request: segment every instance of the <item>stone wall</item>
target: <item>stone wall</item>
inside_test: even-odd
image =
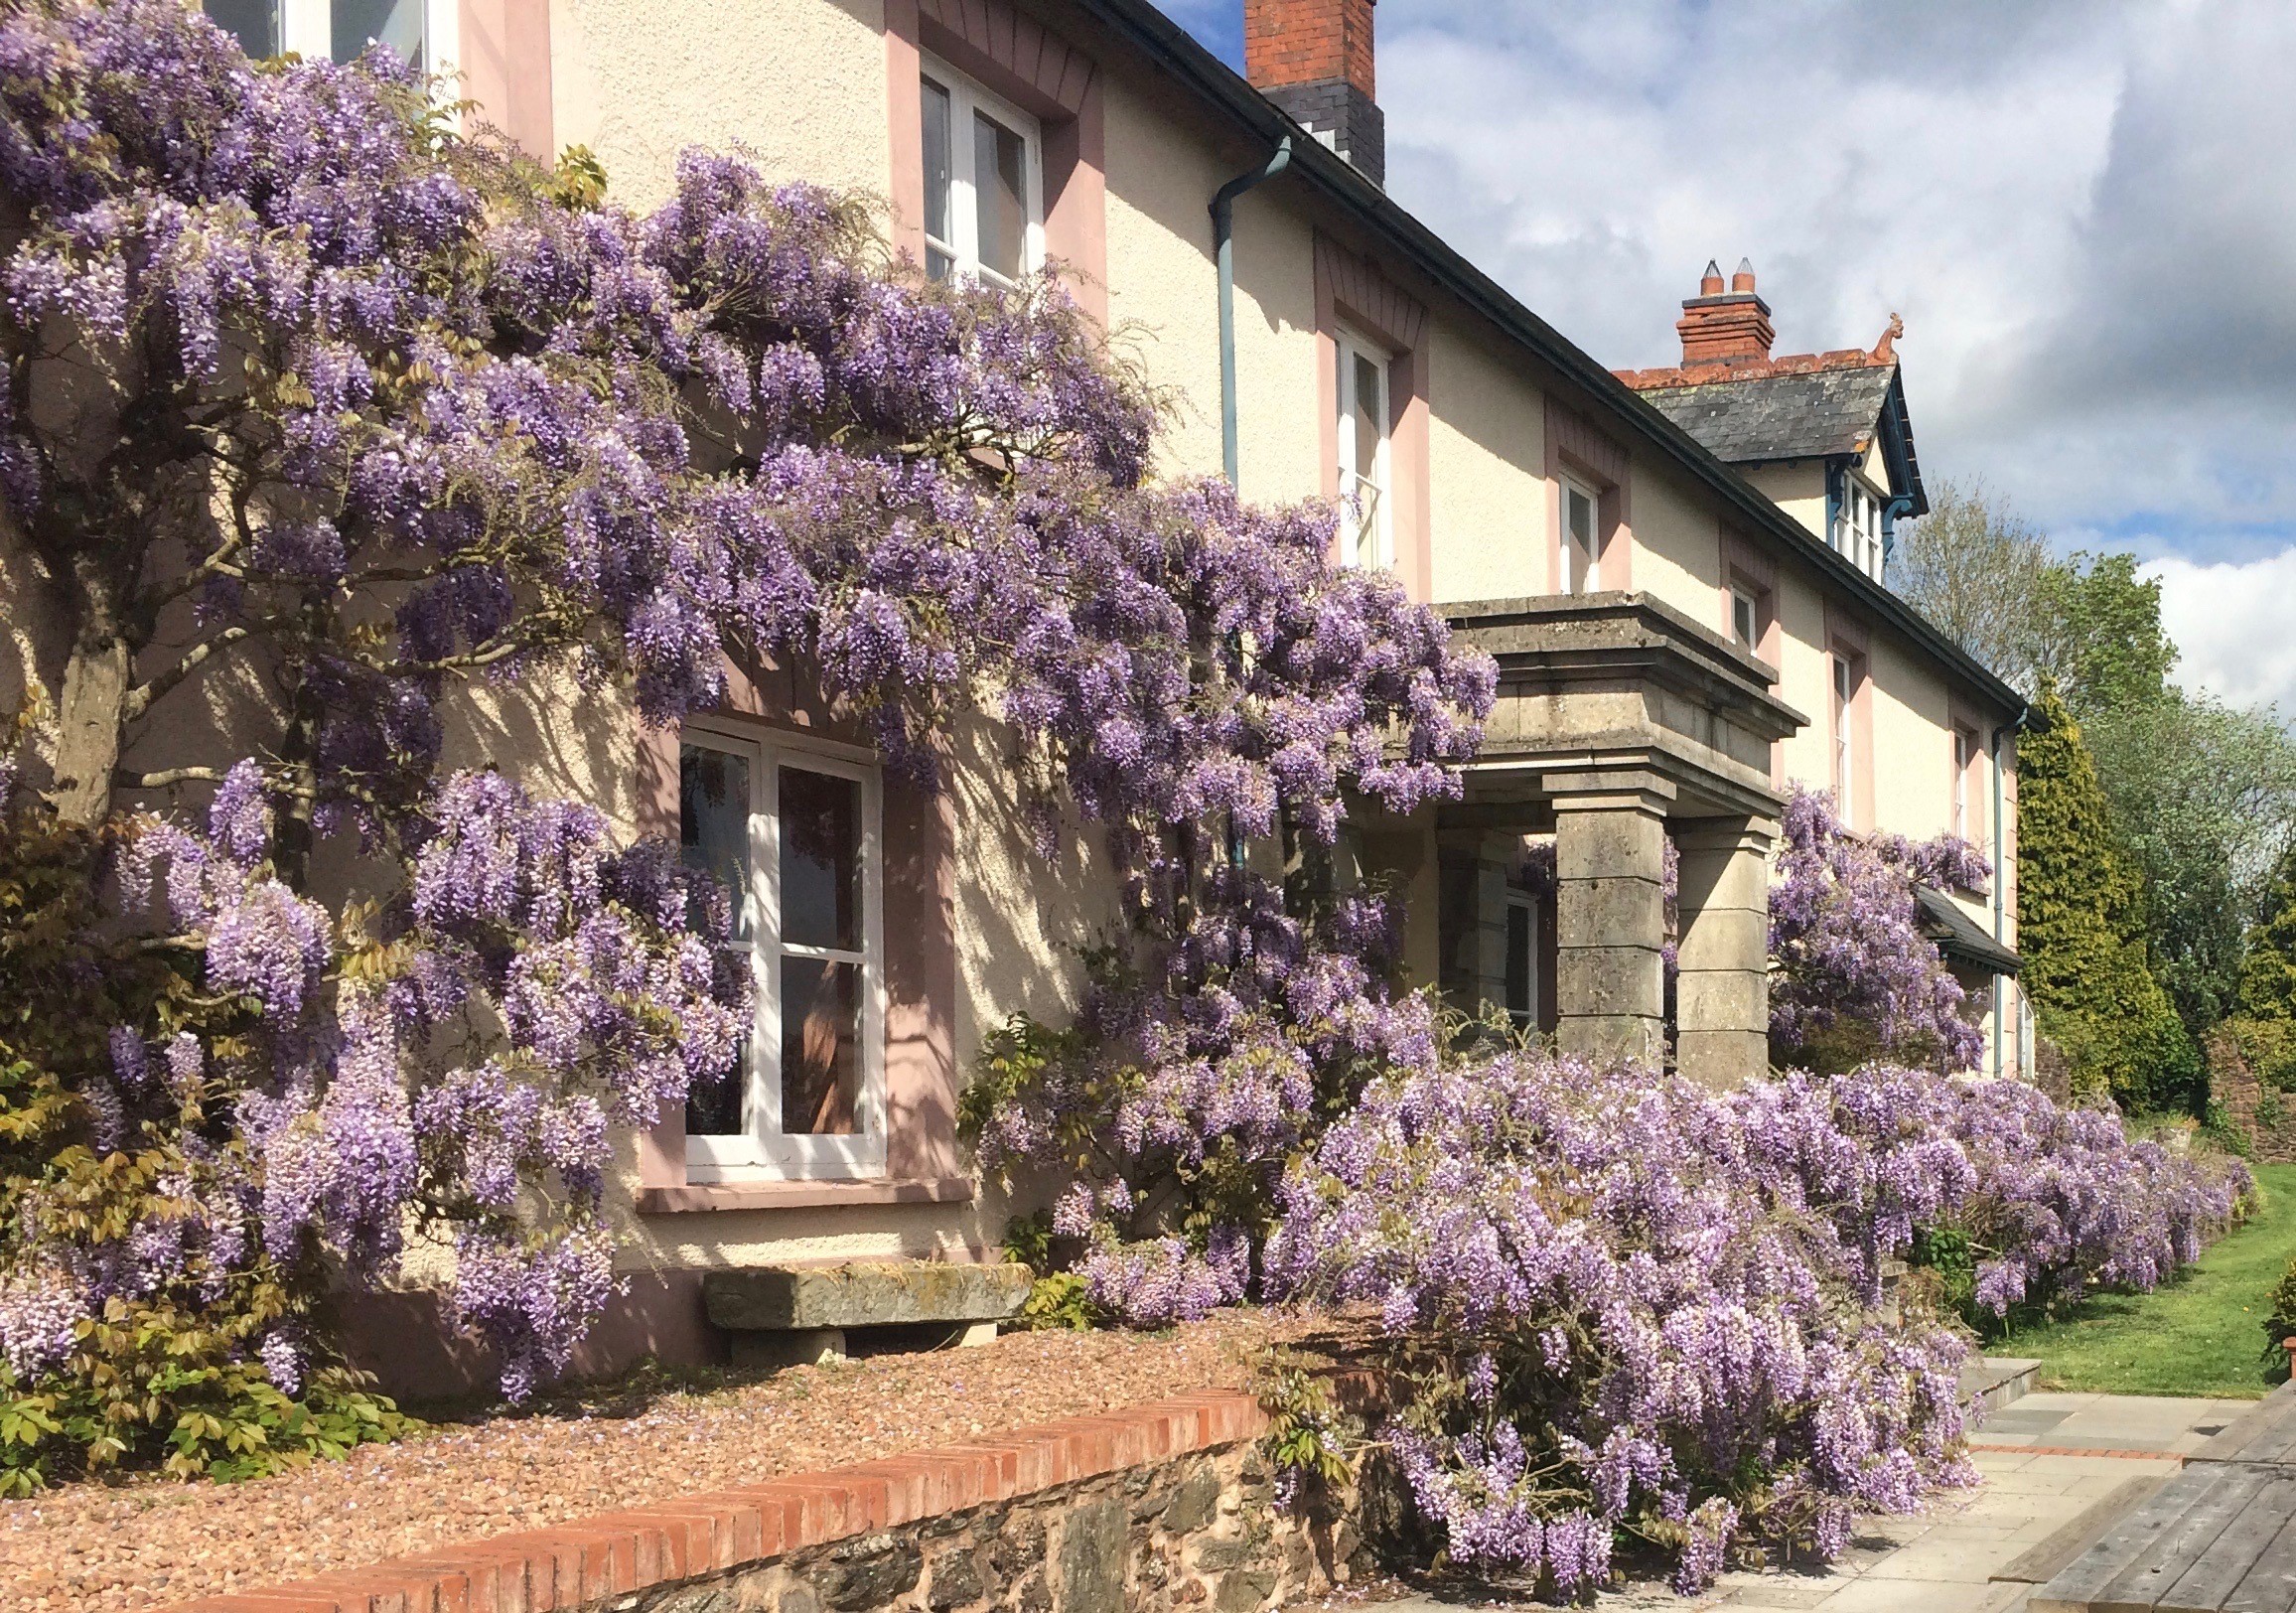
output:
[[[1328,1590],[1355,1575],[1363,1549],[1347,1495],[1315,1508],[1277,1509],[1273,1478],[1258,1448],[1270,1418],[1249,1393],[1215,1392],[989,1435],[966,1443],[583,1518],[538,1530],[477,1539],[431,1552],[190,1603],[180,1613],[1253,1613]]]
[[[933,1613],[1161,1613],[1200,1607],[1208,1613],[1252,1613],[1345,1583],[1360,1544],[1346,1521],[1309,1520],[1276,1510],[1271,1473],[1254,1445],[1239,1444],[1041,1491],[1011,1503],[950,1513],[720,1574],[659,1586],[644,1594],[585,1604],[606,1613],[865,1613],[897,1609]]]
[[[2222,1107],[2233,1131],[2247,1140],[2251,1160],[2263,1163],[2296,1163],[2296,1094],[2267,1089],[2257,1078],[2229,1031],[2221,1027],[2210,1038],[2207,1054],[2212,1100]]]

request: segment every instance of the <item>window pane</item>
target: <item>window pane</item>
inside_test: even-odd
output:
[[[260,59],[277,55],[280,51],[277,0],[205,0],[203,8],[210,19],[235,39],[249,58]]]
[[[1509,902],[1507,911],[1507,946],[1505,965],[1506,1008],[1519,1020],[1527,1020],[1532,1014],[1531,990],[1532,911],[1527,905]]]
[[[1757,639],[1755,603],[1745,595],[1733,595],[1733,627],[1735,638],[1741,647],[1752,650]]]
[[[743,1052],[730,1070],[714,1080],[695,1083],[689,1093],[686,1107],[685,1130],[690,1135],[715,1136],[741,1135],[749,1129],[744,1122],[744,1101],[747,1080],[748,1044],[745,1039]]]
[[[723,886],[731,903],[735,938],[746,942],[751,936],[745,912],[749,878],[748,844],[751,795],[749,762],[742,756],[689,743],[681,747],[680,776],[681,857],[687,867],[708,873]]]
[[[1024,169],[1026,149],[1022,137],[977,111],[974,118],[975,148],[973,175],[976,197],[979,260],[985,269],[1008,278],[1017,278],[1022,273],[1026,239],[1027,210]]]
[[[1356,353],[1353,360],[1355,412],[1355,468],[1357,475],[1374,480],[1378,473],[1378,449],[1381,438],[1384,412],[1382,405],[1382,378],[1379,367],[1366,355]]]
[[[950,99],[948,89],[927,77],[923,81],[923,151],[925,229],[929,238],[950,245],[951,197]],[[949,252],[928,245],[927,258],[928,275],[934,280],[944,279],[953,265]]]
[[[1566,560],[1569,573],[1567,583],[1570,593],[1584,593],[1598,587],[1595,540],[1595,511],[1593,499],[1583,491],[1574,487],[1565,489],[1566,523],[1567,527]]]
[[[335,60],[344,63],[359,55],[371,40],[387,45],[403,60],[418,67],[425,67],[423,28],[423,0],[333,0],[331,53]]]
[[[860,785],[855,781],[787,766],[780,773],[781,863],[782,944],[853,951],[861,950]]]
[[[787,956],[782,963],[782,1117],[784,1133],[849,1135],[858,1133],[860,969],[857,964]]]

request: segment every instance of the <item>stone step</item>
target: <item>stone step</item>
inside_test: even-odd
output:
[[[1029,1266],[1015,1262],[966,1264],[927,1261],[884,1261],[825,1266],[763,1266],[711,1271],[702,1280],[707,1320],[731,1335],[732,1358],[736,1367],[776,1367],[843,1357],[853,1329],[948,1327],[955,1342],[978,1344],[993,1341],[998,1323],[1019,1313],[1035,1280]]]
[[[1958,1383],[1958,1396],[1963,1406],[1980,1407],[1986,1411],[1997,1410],[2030,1393],[2041,1362],[2036,1359],[1987,1357],[1965,1364],[1961,1370]]]

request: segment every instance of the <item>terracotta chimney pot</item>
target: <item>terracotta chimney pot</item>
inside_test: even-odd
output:
[[[1682,303],[1683,316],[1677,323],[1684,367],[1707,366],[1768,366],[1775,337],[1768,306],[1755,291],[1755,276],[1751,263],[1743,258],[1725,293],[1717,264],[1710,261],[1700,283],[1699,295]]]

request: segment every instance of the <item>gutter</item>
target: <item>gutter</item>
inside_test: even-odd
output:
[[[1420,222],[1336,153],[1326,148],[1146,0],[1065,0],[1065,7],[1086,17],[1141,54],[1246,135],[1265,144],[1293,140],[1292,170],[1322,198],[1374,232],[1385,247],[1552,367],[1630,431],[1663,452],[1715,493],[1738,519],[1809,561],[1856,601],[1943,663],[1998,709],[2021,714],[2026,703],[2016,691],[1895,595],[1827,546]]]

